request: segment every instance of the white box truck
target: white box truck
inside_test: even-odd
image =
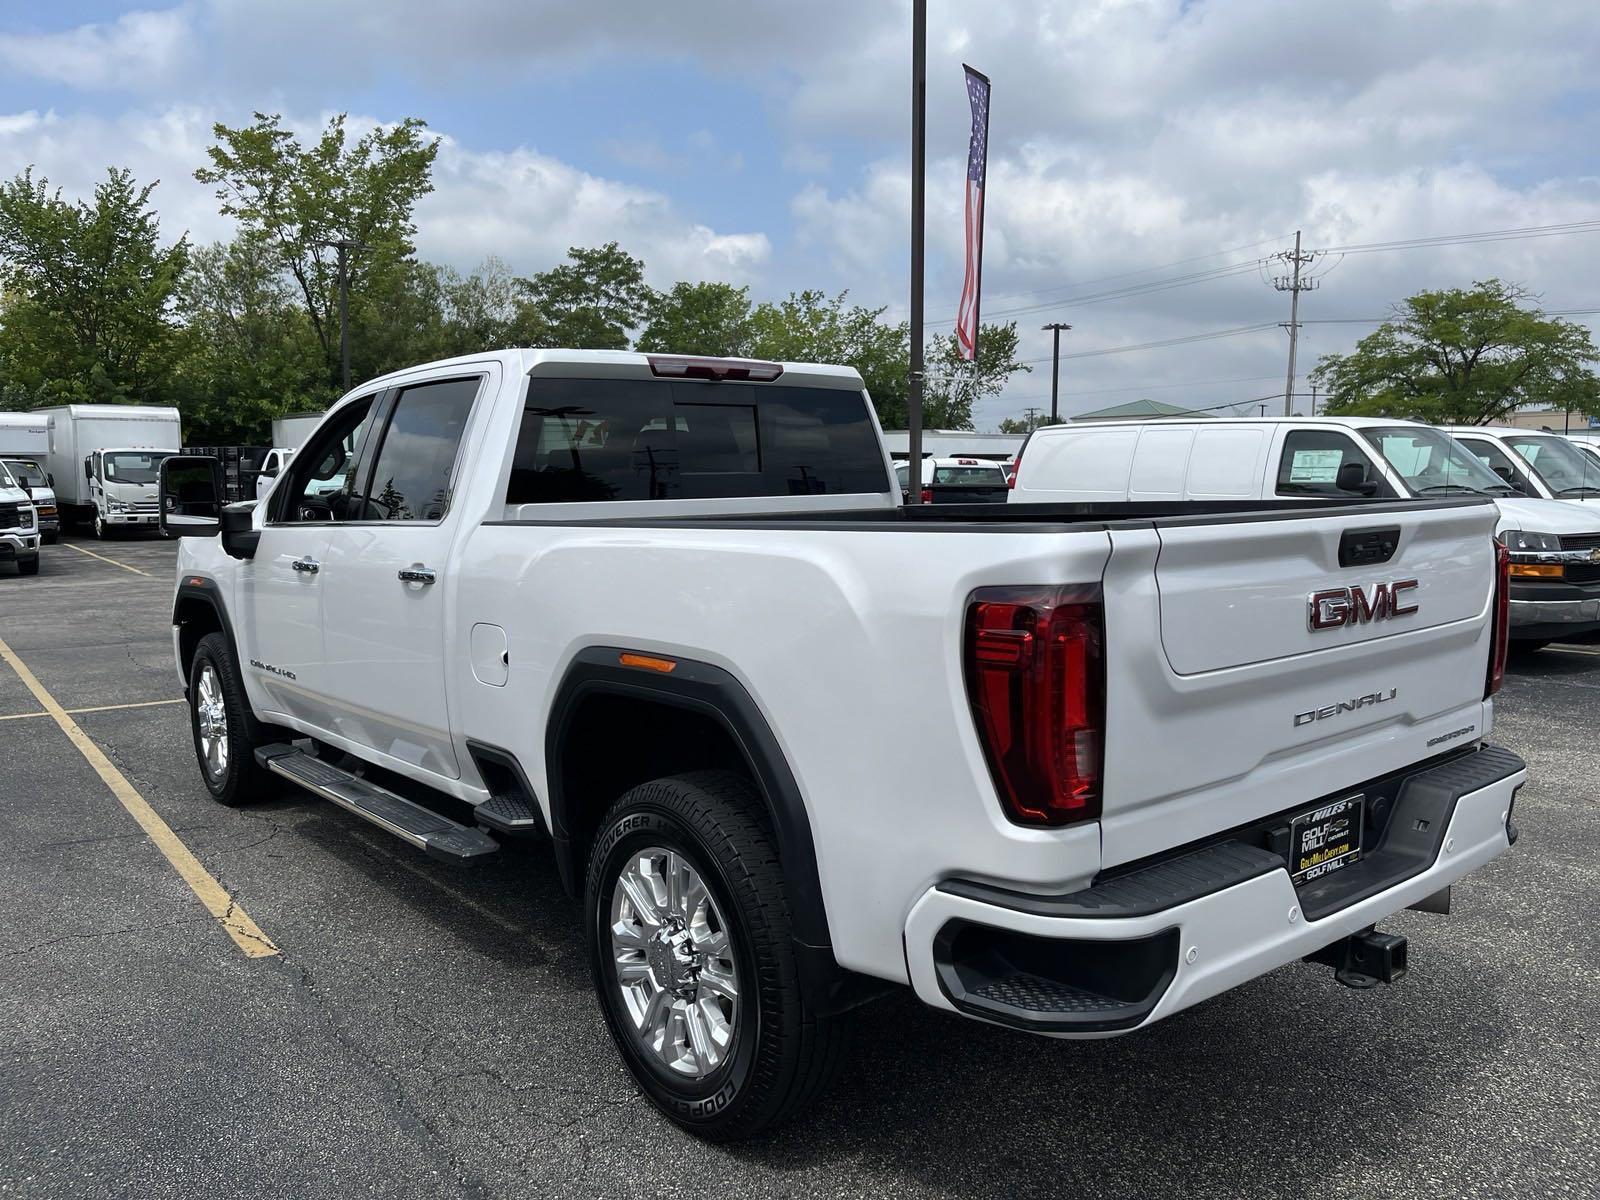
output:
[[[96,537],[106,537],[119,528],[156,528],[158,511],[158,476],[161,459],[178,453],[182,444],[180,417],[176,408],[121,405],[73,405],[35,410],[34,415],[48,418],[49,436],[46,469],[52,475],[63,522],[92,523]]]
[[[322,420],[324,413],[319,411],[288,414],[272,420],[272,448],[291,451],[298,450]]]

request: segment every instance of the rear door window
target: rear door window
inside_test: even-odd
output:
[[[883,493],[891,486],[864,395],[852,390],[722,383],[696,384],[668,380],[531,379],[506,496],[508,504]]]

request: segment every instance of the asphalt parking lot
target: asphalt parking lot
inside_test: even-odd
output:
[[[170,648],[171,543],[67,539],[29,580],[0,565],[0,641],[280,953],[228,936],[108,781],[8,662],[0,675],[0,1194],[34,1197],[694,1195],[741,1196],[1592,1196],[1600,1169],[1600,805],[1596,793],[1600,648],[1558,648],[1515,663],[1499,707],[1497,738],[1528,759],[1532,781],[1518,800],[1519,846],[1457,888],[1450,918],[1408,912],[1384,926],[1411,938],[1411,976],[1398,986],[1361,994],[1339,987],[1325,968],[1292,965],[1141,1034],[1102,1042],[1055,1043],[954,1020],[895,996],[857,1012],[850,1063],[819,1114],[764,1143],[707,1148],[675,1130],[633,1091],[592,1000],[576,915],[540,846],[517,848],[472,871],[433,862],[350,815],[299,792],[242,812],[214,805],[198,777]]]

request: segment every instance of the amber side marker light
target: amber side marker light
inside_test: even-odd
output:
[[[195,576],[196,577],[189,577],[186,581],[187,584],[194,586],[203,586],[206,581],[204,578]]]
[[[1509,575],[1516,577],[1563,578],[1566,568],[1560,564],[1544,564],[1511,562]]]
[[[619,662],[621,666],[650,670],[662,673],[669,673],[675,670],[677,662],[673,660],[629,652],[622,652],[619,656]]]

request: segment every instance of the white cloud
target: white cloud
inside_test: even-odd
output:
[[[159,11],[140,11],[124,14],[114,22],[85,24],[62,32],[40,33],[0,33],[0,62],[14,72],[86,89],[122,87],[140,90],[169,86],[181,76],[180,69],[193,57],[193,32],[188,13],[182,8]]]
[[[419,253],[468,269],[492,253],[506,260],[514,270],[530,272],[553,265],[571,245],[596,245],[614,239],[647,261],[652,282],[663,283],[682,277],[746,282],[755,276],[770,255],[769,237],[760,231],[718,231],[681,213],[665,194],[597,176],[527,148],[479,153],[445,136],[435,167],[435,191],[420,202],[416,214]],[[155,112],[129,112],[115,118],[30,112],[0,116],[0,163],[28,166],[70,196],[88,196],[109,165],[129,167],[140,182],[162,181],[154,196],[165,236],[175,238],[185,231],[199,243],[232,235],[231,221],[219,215],[213,193],[193,179],[193,170],[204,163],[217,113],[192,107],[175,107]],[[371,118],[356,116],[349,121],[353,134],[373,124]],[[290,122],[304,134],[320,126],[320,119]]]

